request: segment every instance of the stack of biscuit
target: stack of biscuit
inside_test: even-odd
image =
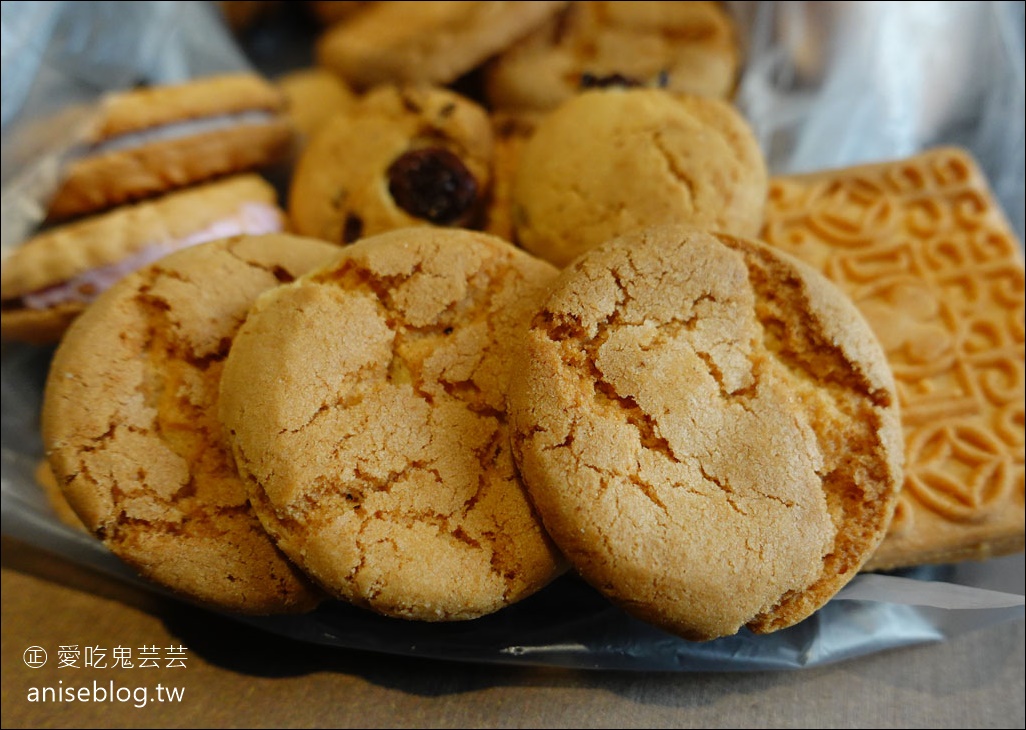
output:
[[[4,339],[58,342],[43,397],[42,425],[47,467],[81,524],[144,577],[201,604],[249,614],[295,613],[338,599],[390,617],[422,621],[468,620],[502,610],[572,570],[624,611],[689,640],[778,631],[812,616],[859,572],[988,557],[1023,550],[1023,262],[1019,245],[970,156],[944,149],[889,164],[772,178],[748,120],[730,100],[744,60],[730,14],[719,3],[307,3],[320,25],[312,66],[269,81],[287,126],[287,201],[265,193],[278,225],[272,230],[226,229],[205,218],[210,241],[173,229],[121,248],[122,265],[104,257],[124,235],[99,226],[111,209],[40,233],[4,264]],[[137,222],[159,218],[156,179],[177,187],[178,211],[213,207],[220,193],[186,176],[179,152],[138,152],[98,144],[102,153],[158,164],[144,173],[100,173],[96,162],[68,169],[84,191],[54,198],[126,208]],[[216,128],[208,142],[219,178],[237,132]],[[19,312],[52,301],[60,317],[47,327]],[[155,103],[138,98],[132,118],[156,117]]]
[[[4,259],[1,289],[3,338],[44,344],[58,341],[70,322],[102,291],[125,274],[176,249],[228,235],[280,232],[286,225],[277,190],[257,173],[290,157],[296,132],[281,91],[256,73],[235,73],[208,77],[178,84],[112,93],[101,100],[82,138],[66,156],[54,188],[45,203],[45,227]]]

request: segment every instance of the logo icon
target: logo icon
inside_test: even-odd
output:
[[[47,660],[47,653],[42,647],[34,645],[27,648],[23,654],[23,660],[26,665],[31,668],[38,668],[44,666]]]

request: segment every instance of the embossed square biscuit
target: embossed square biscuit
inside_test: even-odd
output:
[[[941,148],[899,161],[772,179],[762,238],[816,266],[851,296],[884,345],[897,382],[907,451],[904,489],[889,533],[865,569],[882,569],[983,558],[1024,549],[1024,272],[1021,248],[974,161],[964,150]]]

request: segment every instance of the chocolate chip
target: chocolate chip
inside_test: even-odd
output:
[[[272,274],[279,283],[291,283],[296,278],[293,274],[282,266],[274,266],[271,271]]]
[[[389,190],[397,205],[411,215],[441,225],[448,225],[456,222],[471,209],[477,197],[478,189],[477,181],[459,157],[446,148],[429,147],[409,151],[397,158],[388,168]]]
[[[362,218],[350,212],[345,218],[343,230],[343,243],[351,243],[359,239],[362,235],[364,224]]]
[[[585,72],[581,74],[579,83],[580,89],[620,87],[637,87],[643,84],[639,81],[619,73],[600,76],[595,75],[589,72]]]

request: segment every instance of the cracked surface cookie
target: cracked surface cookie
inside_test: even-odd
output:
[[[432,621],[468,619],[493,612],[538,590],[562,571],[564,564],[542,528],[518,478],[510,451],[505,406],[511,352],[556,270],[496,237],[469,231],[417,227],[380,234],[346,247],[339,261],[260,298],[236,338],[222,378],[221,418],[257,513],[280,547],[333,595],[388,616]]]
[[[258,614],[297,612],[312,609],[323,597],[275,547],[248,504],[246,492],[223,441],[216,410],[220,375],[231,340],[257,294],[337,257],[338,248],[318,241],[278,234],[217,240],[176,252],[128,276],[98,298],[71,327],[54,355],[44,395],[41,428],[48,461],[67,501],[84,523],[110,550],[145,577],[201,603],[236,612]]]
[[[661,224],[680,223],[744,236],[757,234],[762,221],[768,183],[765,159],[746,121],[731,104],[715,99],[684,95],[658,89],[608,88],[583,92],[541,119],[520,155],[511,191],[513,220],[518,243],[535,254],[562,267],[585,250],[632,229]]]
[[[902,442],[893,379],[879,345],[851,303],[823,277],[796,260],[756,242],[669,226],[639,231],[596,248],[564,270],[532,324],[524,351],[514,366],[508,400],[514,452],[526,485],[550,535],[583,577],[627,611],[689,639],[704,640],[735,634],[743,625],[762,634],[792,625],[811,615],[854,576],[882,538],[892,515],[901,479]]]

